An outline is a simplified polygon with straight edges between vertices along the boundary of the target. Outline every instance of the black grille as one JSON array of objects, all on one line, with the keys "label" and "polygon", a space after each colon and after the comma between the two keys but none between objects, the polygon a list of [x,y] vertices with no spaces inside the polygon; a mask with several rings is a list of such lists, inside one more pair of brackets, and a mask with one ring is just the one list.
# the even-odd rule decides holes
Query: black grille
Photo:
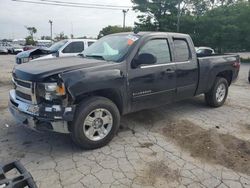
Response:
[{"label": "black grille", "polygon": [[17,96],[26,100],[27,100],[31,101],[32,99],[30,95],[26,94],[16,90],[16,94]]},{"label": "black grille", "polygon": [[16,79],[14,79],[17,84],[24,87],[29,88],[31,88],[31,84],[26,82],[21,81]]}]

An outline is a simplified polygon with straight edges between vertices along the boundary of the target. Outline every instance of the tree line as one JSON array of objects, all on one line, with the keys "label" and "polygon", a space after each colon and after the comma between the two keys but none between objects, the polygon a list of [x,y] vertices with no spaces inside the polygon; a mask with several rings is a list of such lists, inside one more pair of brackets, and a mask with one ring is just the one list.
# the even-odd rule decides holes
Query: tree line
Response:
[{"label": "tree line", "polygon": [[[196,46],[210,46],[220,52],[250,51],[250,2],[245,0],[132,0],[133,4],[134,4],[133,9],[139,13],[138,22],[135,22],[135,26],[133,30],[138,31],[154,31],[177,32],[190,34]],[[118,31],[122,31],[122,28],[116,28],[119,26],[109,26],[100,31],[99,37],[107,34],[114,33]],[[126,31],[132,30],[129,26]]]}]

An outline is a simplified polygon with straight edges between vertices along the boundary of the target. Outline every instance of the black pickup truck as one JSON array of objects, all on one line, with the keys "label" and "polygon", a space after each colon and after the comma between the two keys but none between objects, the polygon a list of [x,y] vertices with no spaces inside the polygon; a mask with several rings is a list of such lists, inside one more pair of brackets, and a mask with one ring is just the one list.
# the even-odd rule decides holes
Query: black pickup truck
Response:
[{"label": "black pickup truck", "polygon": [[142,32],[140,33],[122,33],[110,35],[102,38],[87,49],[80,56],[37,61],[32,64],[24,64],[16,66],[13,72],[14,89],[10,91],[9,108],[14,117],[28,127],[38,130],[48,130],[63,133],[69,133],[76,144],[86,149],[92,149],[104,146],[113,138],[119,127],[121,115],[150,108],[202,94],[205,94],[205,100],[211,107],[218,107],[224,104],[228,93],[228,87],[237,78],[240,66],[240,58],[236,55],[214,55],[203,57],[197,57],[193,43],[189,35],[174,33],[150,32]]}]

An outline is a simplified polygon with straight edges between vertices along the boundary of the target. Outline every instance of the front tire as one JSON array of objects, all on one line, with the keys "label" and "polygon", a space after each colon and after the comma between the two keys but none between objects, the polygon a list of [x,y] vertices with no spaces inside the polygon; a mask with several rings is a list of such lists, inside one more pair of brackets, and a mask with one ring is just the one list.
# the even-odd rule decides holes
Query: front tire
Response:
[{"label": "front tire", "polygon": [[120,114],[118,109],[116,105],[110,100],[106,98],[102,97],[92,97],[83,101],[78,108],[76,112],[75,119],[72,125],[72,129],[71,136],[74,143],[84,149],[94,149],[102,147],[109,143],[112,140],[119,128],[120,120]]},{"label": "front tire", "polygon": [[217,77],[215,81],[213,86],[209,92],[205,94],[205,100],[208,105],[214,107],[218,107],[222,106],[225,102],[228,94],[228,82],[225,78],[219,77]]}]

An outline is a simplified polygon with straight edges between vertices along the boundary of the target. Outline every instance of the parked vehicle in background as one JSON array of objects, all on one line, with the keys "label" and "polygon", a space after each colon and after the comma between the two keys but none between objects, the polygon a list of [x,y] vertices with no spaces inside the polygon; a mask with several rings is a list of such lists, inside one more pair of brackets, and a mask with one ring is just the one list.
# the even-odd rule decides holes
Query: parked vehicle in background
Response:
[{"label": "parked vehicle in background", "polygon": [[196,53],[200,55],[208,55],[215,54],[215,53],[214,49],[213,49],[209,47],[197,47],[196,49]]},{"label": "parked vehicle in background", "polygon": [[[61,41],[64,45],[56,51],[56,53],[51,54],[38,58],[34,60],[49,59],[59,57],[64,57],[77,56],[78,54],[82,52],[95,42],[97,40],[89,39],[67,39],[69,40],[65,40]],[[54,49],[53,51],[55,51]]]},{"label": "parked vehicle in background", "polygon": [[8,50],[5,46],[1,46],[0,44],[0,54],[8,54]]},{"label": "parked vehicle in background", "polygon": [[197,57],[192,40],[189,35],[174,33],[148,32],[142,32],[137,34],[131,33],[121,33],[105,36],[83,52],[81,56],[54,59],[38,60],[30,64],[23,64],[15,67],[13,74],[14,89],[10,91],[9,109],[16,119],[30,128],[41,130],[47,130],[64,133],[69,133],[76,144],[86,149],[92,149],[104,146],[115,136],[120,124],[120,115],[155,107],[165,104],[203,94],[208,105],[214,107],[221,107],[227,99],[229,85],[237,78],[240,67],[240,60],[238,55],[220,55]]},{"label": "parked vehicle in background", "polygon": [[21,39],[13,39],[12,42],[13,45],[19,45],[24,46],[26,44],[26,40],[23,38],[19,38]]},{"label": "parked vehicle in background", "polygon": [[10,53],[12,46],[9,42],[4,42],[0,44],[0,46],[1,46],[5,47],[8,51],[8,53]]},{"label": "parked vehicle in background", "polygon": [[30,45],[26,45],[25,47],[24,45],[23,51],[31,50],[37,48],[36,46]]},{"label": "parked vehicle in background", "polygon": [[39,48],[31,50],[26,51],[18,54],[16,57],[16,62],[17,64],[26,63],[31,60],[34,60],[38,58],[41,59],[49,59],[58,57],[75,56],[77,55],[87,48],[97,40],[91,39],[67,39],[55,43],[51,46],[48,48]]},{"label": "parked vehicle in background", "polygon": [[49,40],[36,40],[36,46],[41,47],[50,47],[53,43],[53,41]]},{"label": "parked vehicle in background", "polygon": [[12,54],[17,54],[21,52],[23,52],[23,46],[16,44],[14,44],[9,47],[8,48],[8,52]]}]

